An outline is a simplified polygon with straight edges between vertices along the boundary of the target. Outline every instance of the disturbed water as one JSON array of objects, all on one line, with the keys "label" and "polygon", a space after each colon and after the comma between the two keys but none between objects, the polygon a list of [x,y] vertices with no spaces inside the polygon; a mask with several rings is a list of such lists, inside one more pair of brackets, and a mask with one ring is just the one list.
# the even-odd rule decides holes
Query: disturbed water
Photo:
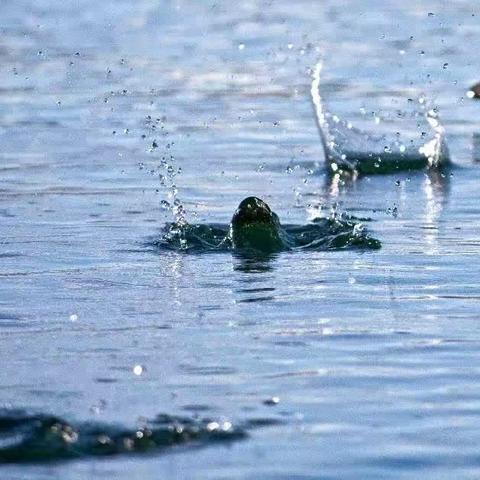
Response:
[{"label": "disturbed water", "polygon": [[[0,477],[7,480],[112,478],[299,479],[472,479],[480,477],[479,437],[480,387],[476,361],[480,356],[480,338],[477,328],[480,262],[478,179],[480,103],[467,99],[466,90],[479,79],[476,64],[480,7],[465,1],[288,1],[205,2],[157,0],[86,2],[42,0],[3,0],[0,17]],[[259,258],[241,256],[227,249],[204,254],[203,247],[189,255],[164,240],[170,222],[206,227],[219,225],[223,236],[237,204],[248,195],[262,196],[285,224],[308,229],[317,222],[354,218],[382,248],[300,249]],[[445,132],[451,167],[344,178],[328,171],[310,94],[313,69],[322,60],[321,90],[325,109],[364,132],[428,140],[432,133],[408,107],[425,95]],[[359,139],[347,137],[347,148]]]},{"label": "disturbed water", "polygon": [[376,239],[371,237],[362,223],[352,218],[341,216],[328,218],[316,218],[308,225],[284,225],[280,227],[282,243],[271,251],[257,248],[237,248],[231,239],[230,224],[216,224],[180,225],[176,223],[167,224],[160,238],[152,241],[152,246],[161,250],[172,250],[183,253],[232,252],[257,257],[262,255],[262,253],[273,254],[284,251],[313,250],[337,250],[349,248],[378,249],[382,244]]}]

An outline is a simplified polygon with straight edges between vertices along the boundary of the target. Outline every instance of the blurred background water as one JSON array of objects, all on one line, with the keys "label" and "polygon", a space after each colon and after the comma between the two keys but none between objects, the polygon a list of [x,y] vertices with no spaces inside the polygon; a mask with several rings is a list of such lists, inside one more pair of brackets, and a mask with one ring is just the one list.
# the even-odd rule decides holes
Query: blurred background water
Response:
[{"label": "blurred background water", "polygon": [[[478,309],[480,262],[478,180],[480,104],[466,98],[467,89],[479,79],[478,61],[480,5],[471,1],[246,0],[241,2],[177,0],[102,1],[2,0],[0,12],[0,405],[82,421],[115,422],[126,426],[161,413],[218,417],[241,423],[255,417],[279,419],[280,424],[252,430],[244,441],[174,452],[44,464],[0,466],[1,479],[169,478],[242,479],[473,479],[479,477],[480,406]],[[367,226],[384,245],[380,251],[287,252],[265,262],[249,262],[226,253],[199,255],[155,251],[150,245],[173,214],[165,202],[181,204],[192,223],[228,222],[239,201],[250,194],[263,197],[285,222],[302,224],[333,209],[374,220]],[[321,59],[323,63],[322,94],[329,108],[340,116],[375,130],[393,120],[405,101],[423,92],[438,106],[454,165],[447,174],[421,172],[365,177],[348,183],[332,179],[323,168],[323,154],[309,94],[312,67]]]}]

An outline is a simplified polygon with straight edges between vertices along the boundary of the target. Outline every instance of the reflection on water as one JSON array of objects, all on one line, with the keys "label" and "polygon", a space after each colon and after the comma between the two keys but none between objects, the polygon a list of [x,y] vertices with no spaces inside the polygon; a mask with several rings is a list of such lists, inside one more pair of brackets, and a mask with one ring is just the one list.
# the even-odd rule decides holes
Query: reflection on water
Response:
[{"label": "reflection on water", "polygon": [[233,271],[243,275],[236,277],[236,282],[240,285],[235,290],[237,298],[236,303],[250,303],[271,301],[275,299],[275,294],[276,276],[273,274],[278,255],[252,254],[236,253],[232,256],[233,264]]},{"label": "reflection on water", "polygon": [[275,260],[278,256],[278,254],[273,255],[251,254],[237,253],[232,256],[234,262],[233,267],[234,270],[246,273],[260,273],[271,272],[273,269]]},{"label": "reflection on water", "polygon": [[447,204],[450,188],[450,174],[437,171],[432,171],[425,176],[422,189],[425,197],[425,212],[423,218],[423,225],[426,250],[425,253],[429,255],[434,255],[439,253],[439,236],[443,233],[441,232],[442,222],[442,214],[444,209]]},{"label": "reflection on water", "polygon": [[472,143],[473,143],[472,147],[473,151],[473,161],[476,162],[480,162],[480,134],[478,133],[474,133],[472,139]]}]

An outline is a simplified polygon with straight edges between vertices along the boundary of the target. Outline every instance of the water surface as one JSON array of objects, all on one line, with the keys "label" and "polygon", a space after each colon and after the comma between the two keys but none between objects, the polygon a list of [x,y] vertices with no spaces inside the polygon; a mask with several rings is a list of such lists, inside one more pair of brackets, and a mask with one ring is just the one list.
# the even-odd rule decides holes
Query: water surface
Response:
[{"label": "water surface", "polygon": [[[121,454],[107,458],[83,455],[71,461],[1,465],[0,476],[6,479],[73,480],[93,478],[312,479],[472,479],[480,477],[478,417],[480,405],[478,312],[480,260],[478,189],[478,122],[480,104],[466,98],[466,91],[476,80],[480,8],[467,0],[446,1],[286,1],[206,2],[157,0],[86,2],[42,0],[3,0],[0,15],[0,404],[6,411],[58,418],[82,431],[83,425],[119,426],[129,432],[161,414],[193,422],[211,419],[245,429],[245,437],[234,442],[206,442],[205,448],[155,449],[142,455]],[[310,96],[311,72],[319,59],[323,60],[322,96],[331,111],[362,129],[380,134],[396,125],[395,112],[422,93],[434,102],[445,131],[453,167],[447,171],[415,171],[345,180],[327,172]],[[373,237],[381,241],[382,249],[302,250],[260,259],[240,257],[229,251],[192,255],[152,248],[151,242],[173,218],[171,209],[193,224],[227,224],[239,202],[250,194],[264,198],[285,224],[308,225],[312,219],[337,213],[372,219],[366,226]],[[249,427],[254,419],[276,420],[261,428]]]}]

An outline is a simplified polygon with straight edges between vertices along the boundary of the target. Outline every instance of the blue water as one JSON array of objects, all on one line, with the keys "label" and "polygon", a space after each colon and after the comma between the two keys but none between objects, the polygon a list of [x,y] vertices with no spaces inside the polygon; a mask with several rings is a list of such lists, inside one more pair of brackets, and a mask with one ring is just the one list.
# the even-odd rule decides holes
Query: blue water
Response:
[{"label": "blue water", "polygon": [[[480,261],[478,179],[480,105],[465,95],[477,80],[480,6],[470,1],[277,1],[109,0],[102,1],[2,0],[0,11],[0,401],[2,415],[53,416],[84,433],[87,424],[135,435],[135,429],[162,414],[207,426],[204,419],[230,423],[243,434],[233,442],[190,442],[109,457],[86,455],[67,461],[0,464],[1,480],[155,479],[451,479],[475,479],[480,477],[480,405],[478,312]],[[381,250],[295,251],[257,261],[222,252],[206,255],[151,249],[151,242],[177,214],[196,224],[227,224],[239,202],[250,194],[264,198],[285,224],[307,225],[311,219],[337,213],[369,218],[368,231],[383,244]],[[397,126],[396,116],[409,99],[425,93],[439,111],[453,165],[448,171],[422,171],[344,179],[328,174],[310,96],[311,72],[322,60],[322,96],[331,111],[360,128],[380,133]],[[15,432],[0,433],[0,449],[20,440]]]}]

